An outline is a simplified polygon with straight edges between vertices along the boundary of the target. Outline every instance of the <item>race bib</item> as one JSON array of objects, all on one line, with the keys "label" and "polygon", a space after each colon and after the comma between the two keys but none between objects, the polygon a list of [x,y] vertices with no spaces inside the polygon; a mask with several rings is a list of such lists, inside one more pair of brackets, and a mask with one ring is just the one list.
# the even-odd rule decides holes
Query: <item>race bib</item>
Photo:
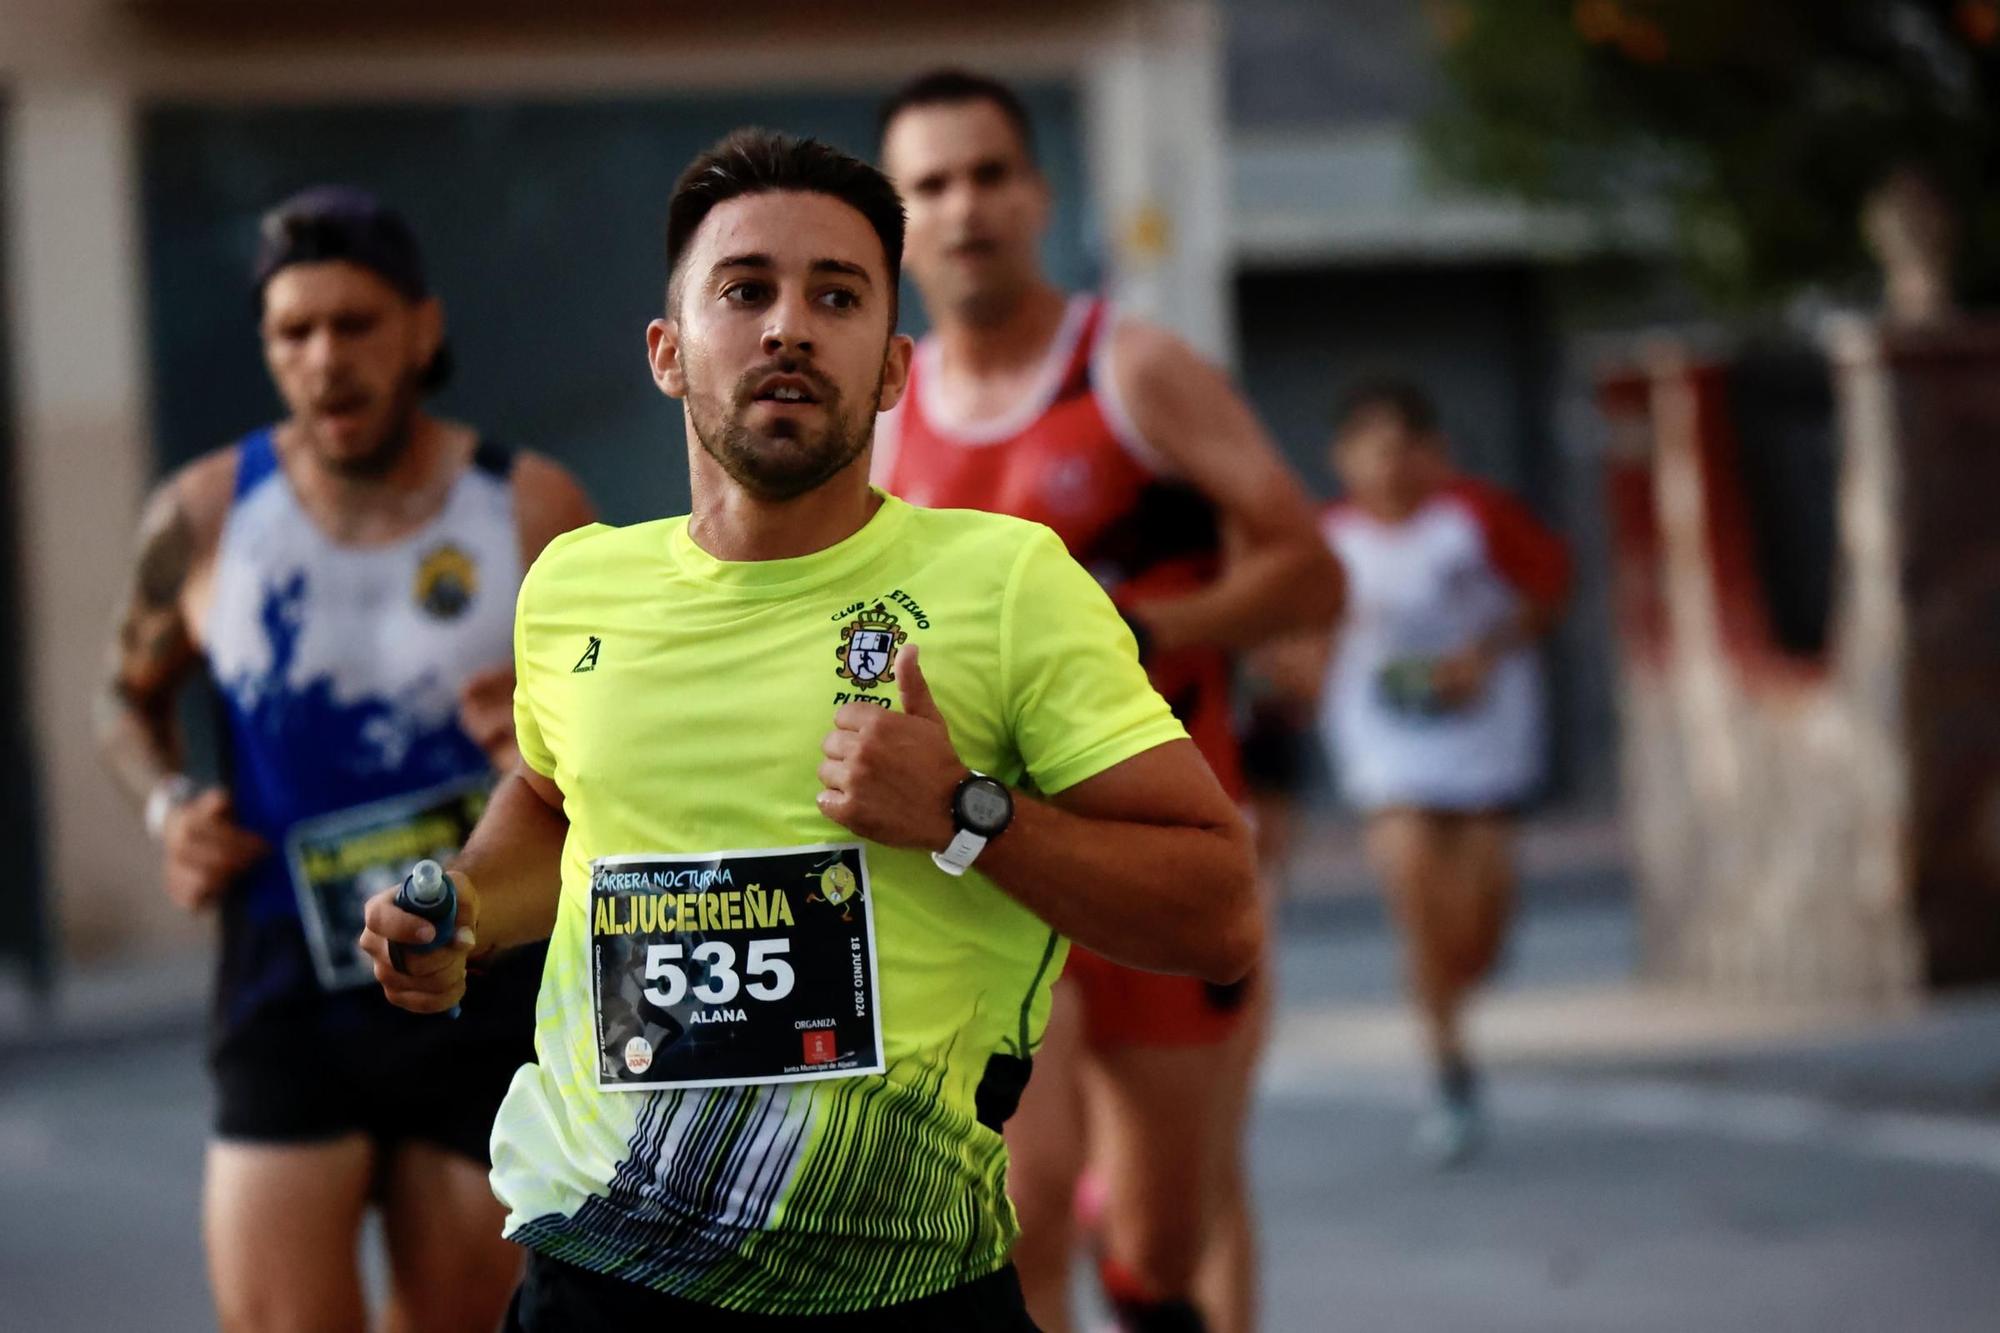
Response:
[{"label": "race bib", "polygon": [[643,854],[606,857],[593,861],[590,899],[594,1007],[601,1090],[718,1087],[844,1077],[883,1071],[874,932],[865,854],[858,843],[684,856]]},{"label": "race bib", "polygon": [[357,948],[366,900],[384,890],[396,887],[419,859],[446,860],[460,849],[487,803],[492,778],[481,776],[302,821],[292,826],[286,837],[286,855],[316,975],[323,988],[335,991],[374,983],[372,962]]},{"label": "race bib", "polygon": [[1470,702],[1453,702],[1444,698],[1434,686],[1432,675],[1438,658],[1410,657],[1390,661],[1379,670],[1375,679],[1376,698],[1387,711],[1411,720],[1425,720],[1447,717],[1466,710]]}]

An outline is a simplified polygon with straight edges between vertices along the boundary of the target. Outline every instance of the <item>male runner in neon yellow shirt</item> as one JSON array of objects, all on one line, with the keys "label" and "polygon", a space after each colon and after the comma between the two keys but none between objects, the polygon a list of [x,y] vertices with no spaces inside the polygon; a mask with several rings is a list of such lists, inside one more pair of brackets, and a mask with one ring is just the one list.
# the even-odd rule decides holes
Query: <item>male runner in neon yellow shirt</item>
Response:
[{"label": "male runner in neon yellow shirt", "polygon": [[1258,954],[1249,838],[1234,808],[1144,675],[1119,613],[1048,529],[997,515],[913,509],[867,485],[873,417],[903,392],[912,345],[894,332],[903,210],[877,171],[815,142],[742,131],[692,164],[669,206],[667,314],[647,330],[651,370],[687,418],[693,514],[624,528],[587,527],[553,544],[525,579],[516,618],[517,729],[524,766],[502,786],[454,870],[460,926],[452,946],[391,967],[388,942],[426,943],[432,927],[379,897],[362,940],[392,1001],[423,1012],[454,1004],[471,958],[553,934],[538,1010],[537,1061],[517,1074],[494,1131],[494,1185],[532,1259],[508,1325],[525,1333],[583,1327],[842,1328],[1031,1330],[1007,1257],[1014,1235],[999,1128],[1020,1094],[1068,936],[1129,964],[1235,980]]}]

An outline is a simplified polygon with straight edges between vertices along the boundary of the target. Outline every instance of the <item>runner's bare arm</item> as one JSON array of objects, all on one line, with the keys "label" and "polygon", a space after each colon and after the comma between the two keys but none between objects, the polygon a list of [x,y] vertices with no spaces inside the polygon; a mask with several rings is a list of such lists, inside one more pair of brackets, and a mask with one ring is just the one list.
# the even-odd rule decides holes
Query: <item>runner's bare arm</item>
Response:
[{"label": "runner's bare arm", "polygon": [[96,737],[105,762],[129,797],[142,807],[161,779],[178,771],[182,755],[174,708],[178,691],[198,667],[201,650],[197,619],[235,487],[238,450],[229,446],[193,460],[161,483],[149,498],[141,516],[137,556],[128,593],[120,607],[106,657],[105,683],[95,716]]},{"label": "runner's bare arm", "polygon": [[[512,474],[512,494],[523,569],[532,563],[556,536],[596,520],[595,512],[583,490],[567,470],[541,455],[522,451],[516,459]],[[511,773],[519,762],[513,731],[514,672],[511,662],[470,676],[460,689],[459,721],[463,730],[481,747],[498,773]]]},{"label": "runner's bare arm", "polygon": [[[199,662],[193,589],[207,577],[235,483],[235,450],[222,450],[199,459],[162,484],[150,499],[141,521],[140,548],[132,585],[107,655],[106,683],[97,709],[96,732],[100,753],[119,784],[142,810],[167,779],[178,774],[182,756],[175,708],[178,691]],[[192,911],[214,903],[242,871],[269,851],[263,840],[234,823],[228,793],[213,788],[199,793],[183,790],[153,829],[163,843],[163,886],[170,899]]]},{"label": "runner's bare arm", "polygon": [[1266,682],[1272,695],[1303,719],[1309,718],[1320,701],[1332,655],[1338,641],[1337,633],[1295,634],[1283,636],[1263,645],[1246,660],[1247,669]]},{"label": "runner's bare arm", "polygon": [[196,560],[197,531],[173,479],[156,489],[142,516],[137,560],[130,589],[119,611],[115,632],[107,650],[104,683],[94,717],[97,744],[107,767],[135,806],[142,807],[162,780],[179,771],[183,750],[174,708],[179,689],[197,666],[199,655],[188,625],[182,597]]},{"label": "runner's bare arm", "polygon": [[472,836],[448,869],[458,894],[458,932],[453,947],[407,957],[407,973],[391,965],[388,944],[428,944],[435,934],[429,922],[394,907],[395,890],[385,890],[366,904],[360,947],[374,962],[376,977],[391,1003],[421,1013],[443,1012],[460,1002],[465,991],[467,963],[546,938],[553,930],[560,891],[560,860],[568,828],[561,791],[553,781],[522,765],[500,782]]},{"label": "runner's bare arm", "polygon": [[1182,740],[1154,747],[1066,790],[1048,802],[1017,794],[1015,820],[984,850],[977,867],[997,885],[1063,934],[1115,961],[1150,970],[1190,973],[1222,984],[1242,978],[1261,953],[1262,922],[1254,897],[1254,846],[1248,829],[1192,742]]},{"label": "runner's bare arm", "polygon": [[595,508],[581,486],[568,470],[540,454],[524,451],[517,456],[512,477],[514,505],[524,567],[532,563],[553,538],[596,520]]},{"label": "runner's bare arm", "polygon": [[[1262,918],[1255,905],[1253,843],[1242,819],[1191,741],[1161,744],[1074,785],[1047,802],[1016,792],[1013,823],[982,851],[976,869],[1059,932],[1119,962],[1149,970],[1195,974],[1220,983],[1244,976],[1261,952]],[[866,838],[891,846],[942,850],[953,836],[949,794],[965,774],[912,649],[904,648],[894,664],[904,712],[851,703],[840,710],[824,745],[819,804],[828,817]]]},{"label": "runner's bare arm", "polygon": [[562,791],[554,781],[523,764],[498,785],[485,813],[450,868],[457,878],[473,881],[481,898],[480,939],[475,958],[546,939],[553,930],[561,878],[561,856],[569,828]]},{"label": "runner's bare arm", "polygon": [[1327,630],[1340,609],[1344,584],[1340,568],[1318,535],[1309,501],[1302,487],[1228,377],[1171,334],[1141,321],[1121,322],[1112,344],[1112,376],[1140,434],[1176,475],[1198,489],[1217,506],[1226,538],[1223,571],[1216,580],[1187,595],[1148,601],[1127,610],[1141,621],[1153,647],[1162,651],[1197,643],[1242,649],[1289,630]]}]

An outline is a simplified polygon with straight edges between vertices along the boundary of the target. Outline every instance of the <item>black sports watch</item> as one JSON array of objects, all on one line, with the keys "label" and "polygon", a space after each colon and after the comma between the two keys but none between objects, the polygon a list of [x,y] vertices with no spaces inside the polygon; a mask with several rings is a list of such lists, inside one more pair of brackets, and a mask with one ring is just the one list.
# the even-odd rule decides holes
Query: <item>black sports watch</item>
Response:
[{"label": "black sports watch", "polygon": [[962,876],[989,841],[1004,831],[1011,822],[1014,811],[1013,794],[1004,784],[974,770],[958,783],[951,796],[951,809],[955,830],[954,838],[943,851],[931,853],[934,863],[948,874]]}]

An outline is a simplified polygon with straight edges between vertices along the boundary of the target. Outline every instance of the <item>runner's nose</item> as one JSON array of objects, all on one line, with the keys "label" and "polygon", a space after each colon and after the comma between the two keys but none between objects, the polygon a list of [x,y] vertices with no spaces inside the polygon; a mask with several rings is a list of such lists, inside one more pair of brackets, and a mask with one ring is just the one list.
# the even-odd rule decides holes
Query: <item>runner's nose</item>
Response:
[{"label": "runner's nose", "polygon": [[810,356],[814,349],[806,305],[799,294],[786,294],[773,302],[763,340],[763,351],[770,356],[777,356],[788,351],[798,355]]}]

